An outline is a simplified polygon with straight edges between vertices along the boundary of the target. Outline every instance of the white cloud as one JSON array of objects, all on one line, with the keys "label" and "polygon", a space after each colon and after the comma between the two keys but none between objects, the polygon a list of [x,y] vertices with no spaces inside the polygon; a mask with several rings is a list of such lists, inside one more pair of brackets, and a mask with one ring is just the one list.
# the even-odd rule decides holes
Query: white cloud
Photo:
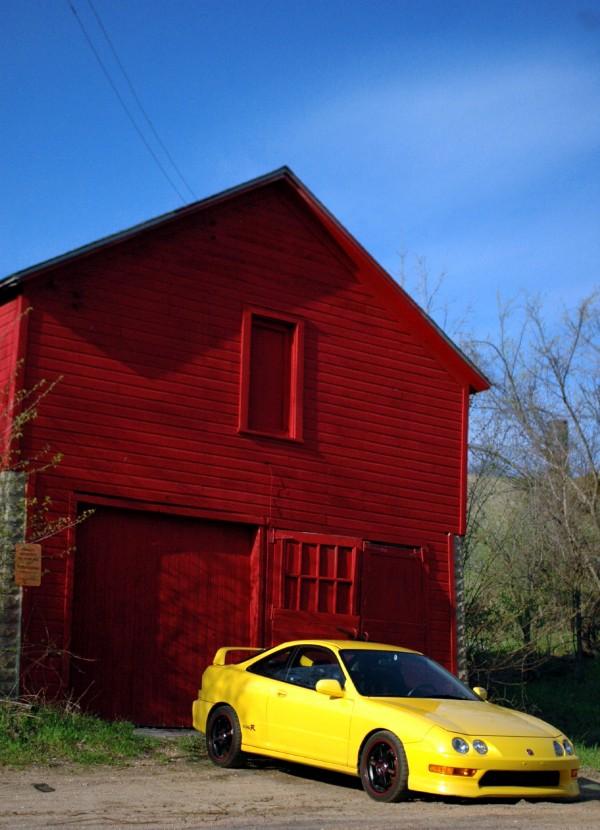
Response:
[{"label": "white cloud", "polygon": [[292,140],[294,155],[307,156],[319,152],[321,158],[331,156],[337,166],[357,167],[376,180],[391,181],[417,197],[423,191],[428,201],[436,189],[453,193],[461,202],[467,194],[486,194],[491,189],[519,187],[582,154],[600,146],[600,91],[593,67],[548,57],[531,57],[500,64],[465,66],[459,72],[414,81],[412,77],[400,77],[375,86],[354,87],[334,93],[330,99],[285,132]]}]

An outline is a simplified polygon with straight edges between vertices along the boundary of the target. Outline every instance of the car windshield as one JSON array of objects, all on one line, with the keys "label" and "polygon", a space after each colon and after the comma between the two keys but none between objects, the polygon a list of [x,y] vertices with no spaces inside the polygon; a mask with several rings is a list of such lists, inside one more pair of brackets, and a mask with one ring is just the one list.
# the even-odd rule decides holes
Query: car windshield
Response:
[{"label": "car windshield", "polygon": [[358,692],[362,695],[372,697],[407,697],[470,700],[479,701],[480,699],[440,665],[423,655],[407,652],[388,650],[345,649],[340,652],[342,660]]}]

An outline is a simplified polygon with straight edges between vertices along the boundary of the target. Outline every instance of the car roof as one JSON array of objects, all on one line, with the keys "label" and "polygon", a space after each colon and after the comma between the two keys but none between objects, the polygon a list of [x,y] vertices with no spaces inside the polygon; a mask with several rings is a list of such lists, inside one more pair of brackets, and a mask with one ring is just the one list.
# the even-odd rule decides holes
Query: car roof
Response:
[{"label": "car roof", "polygon": [[359,640],[345,640],[314,638],[284,642],[272,647],[269,651],[276,649],[294,646],[309,645],[328,647],[340,650],[348,649],[357,650],[401,651],[411,653],[421,653],[412,649],[384,643]]}]

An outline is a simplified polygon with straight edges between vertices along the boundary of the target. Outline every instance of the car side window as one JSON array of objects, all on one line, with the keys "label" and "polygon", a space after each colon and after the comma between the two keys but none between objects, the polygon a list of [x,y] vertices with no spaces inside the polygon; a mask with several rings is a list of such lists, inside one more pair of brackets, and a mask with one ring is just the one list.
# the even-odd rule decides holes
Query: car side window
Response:
[{"label": "car side window", "polygon": [[271,654],[252,664],[246,671],[266,677],[282,681],[286,679],[287,668],[294,648],[287,648]]},{"label": "car side window", "polygon": [[303,646],[298,648],[287,670],[286,682],[309,689],[315,689],[317,682],[322,679],[336,679],[343,686],[345,682],[345,677],[336,657],[331,651],[322,647],[314,646]]}]

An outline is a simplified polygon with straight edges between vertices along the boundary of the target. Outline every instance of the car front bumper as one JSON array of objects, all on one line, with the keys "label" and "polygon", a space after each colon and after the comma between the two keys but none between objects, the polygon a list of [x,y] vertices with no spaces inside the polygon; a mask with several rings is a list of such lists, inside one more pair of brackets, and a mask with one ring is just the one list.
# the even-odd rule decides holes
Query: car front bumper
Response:
[{"label": "car front bumper", "polygon": [[411,790],[436,794],[472,798],[566,798],[573,799],[579,797],[579,787],[576,775],[581,761],[575,756],[558,757],[553,753],[552,740],[523,738],[488,739],[489,753],[484,756],[477,755],[472,749],[465,755],[424,746],[407,746],[409,769],[408,785]]}]

